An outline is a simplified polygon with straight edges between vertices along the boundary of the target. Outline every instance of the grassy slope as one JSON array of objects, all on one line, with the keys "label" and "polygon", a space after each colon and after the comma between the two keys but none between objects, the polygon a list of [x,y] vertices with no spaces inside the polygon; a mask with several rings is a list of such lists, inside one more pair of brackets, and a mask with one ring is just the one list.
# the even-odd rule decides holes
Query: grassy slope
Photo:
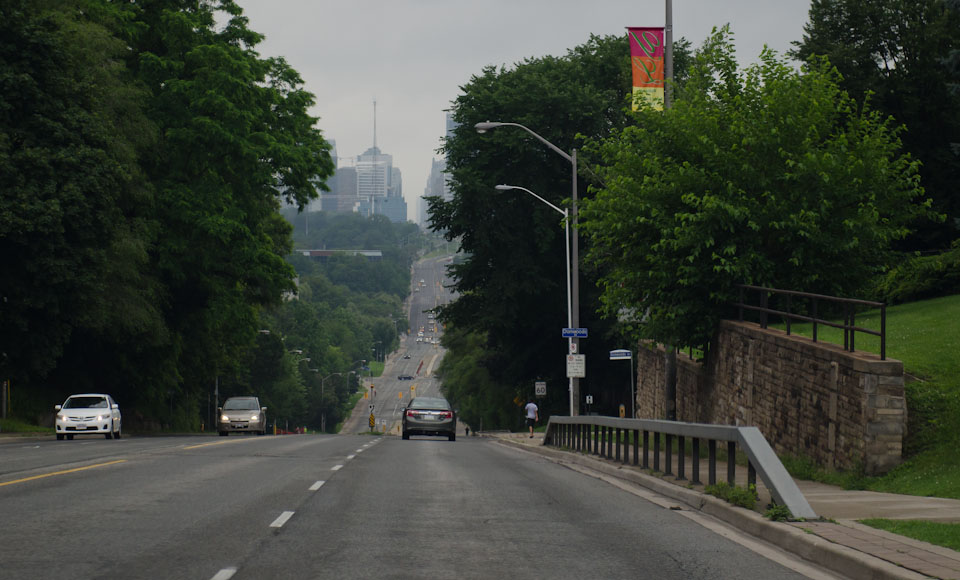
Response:
[{"label": "grassy slope", "polygon": [[[910,416],[910,428],[905,447],[907,462],[882,478],[845,478],[846,484],[873,490],[914,495],[960,498],[960,462],[956,458],[956,449],[960,444],[960,295],[956,295],[890,307],[887,311],[887,357],[903,361],[905,372],[919,379],[907,383],[908,412]],[[879,352],[879,339],[858,333],[855,344],[858,350]],[[879,330],[879,312],[868,312],[857,315],[857,326]],[[837,344],[843,344],[842,333],[835,329],[821,327],[818,331],[819,339]],[[809,326],[795,327],[791,331],[810,336]],[[830,479],[828,474],[819,474],[818,479]]]}]

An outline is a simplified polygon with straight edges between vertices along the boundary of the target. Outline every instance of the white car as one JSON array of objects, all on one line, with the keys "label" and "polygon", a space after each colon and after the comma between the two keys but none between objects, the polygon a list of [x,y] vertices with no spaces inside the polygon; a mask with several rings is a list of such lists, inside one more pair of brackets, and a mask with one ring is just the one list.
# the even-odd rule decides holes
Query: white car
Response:
[{"label": "white car", "polygon": [[55,406],[56,413],[55,426],[57,440],[71,439],[78,434],[102,434],[108,439],[120,439],[122,426],[120,408],[110,395],[88,393],[71,395],[63,404]]}]

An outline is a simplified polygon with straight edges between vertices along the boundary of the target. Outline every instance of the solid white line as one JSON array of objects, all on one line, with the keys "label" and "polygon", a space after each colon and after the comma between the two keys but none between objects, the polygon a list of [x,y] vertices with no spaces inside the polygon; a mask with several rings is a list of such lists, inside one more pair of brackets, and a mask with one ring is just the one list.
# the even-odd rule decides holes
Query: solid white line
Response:
[{"label": "solid white line", "polygon": [[325,481],[321,480],[317,480],[309,489],[309,491],[315,491],[317,490],[324,485]]},{"label": "solid white line", "polygon": [[275,520],[270,525],[270,527],[278,528],[283,526],[295,513],[292,511],[285,511]]},{"label": "solid white line", "polygon": [[343,465],[341,464],[337,465],[336,465],[331,468],[332,471],[337,471],[343,468]]},{"label": "solid white line", "polygon": [[222,569],[215,574],[210,580],[228,580],[237,573],[237,568],[231,567]]}]

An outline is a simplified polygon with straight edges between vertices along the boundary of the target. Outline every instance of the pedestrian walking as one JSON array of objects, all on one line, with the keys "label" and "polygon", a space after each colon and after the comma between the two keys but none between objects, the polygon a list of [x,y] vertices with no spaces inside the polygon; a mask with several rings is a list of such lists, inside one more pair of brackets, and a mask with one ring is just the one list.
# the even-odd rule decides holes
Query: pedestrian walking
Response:
[{"label": "pedestrian walking", "polygon": [[535,424],[539,419],[538,407],[532,400],[528,399],[528,402],[524,408],[526,416],[526,424],[529,429],[530,436],[528,437],[533,438],[533,430]]}]

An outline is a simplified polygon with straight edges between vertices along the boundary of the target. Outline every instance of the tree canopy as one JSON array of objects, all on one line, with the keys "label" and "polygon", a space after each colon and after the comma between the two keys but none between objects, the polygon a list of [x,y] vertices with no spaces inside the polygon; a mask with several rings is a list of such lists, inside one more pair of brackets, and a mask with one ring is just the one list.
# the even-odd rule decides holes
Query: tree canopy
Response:
[{"label": "tree canopy", "polygon": [[237,371],[256,340],[260,308],[279,303],[284,292],[293,289],[294,270],[283,260],[291,247],[291,226],[277,213],[282,199],[303,207],[334,171],[328,146],[307,110],[314,104],[297,73],[281,59],[262,59],[254,49],[260,41],[233,0],[162,0],[140,3],[106,3],[95,0],[3,0],[0,7],[0,253],[5,256],[0,275],[0,318],[6,328],[0,340],[0,378],[61,393],[84,389],[104,390],[143,410],[175,406],[174,414],[193,418],[215,377]]},{"label": "tree canopy", "polygon": [[955,192],[960,179],[960,93],[950,87],[958,82],[960,69],[960,7],[956,0],[812,0],[804,35],[792,55],[813,62],[817,56],[827,56],[842,77],[838,85],[859,102],[869,101],[871,107],[906,127],[901,136],[905,150],[921,162],[920,175],[935,210],[946,215],[946,220],[928,219],[919,223],[916,231],[901,247],[912,250],[943,250],[960,236],[960,197]]},{"label": "tree canopy", "polygon": [[824,60],[810,62],[800,72],[766,49],[757,64],[739,70],[726,29],[714,33],[696,54],[688,81],[677,89],[674,107],[663,112],[639,111],[633,124],[591,144],[602,186],[581,207],[581,227],[589,242],[586,260],[601,271],[602,307],[608,316],[631,310],[640,335],[669,344],[696,346],[709,342],[716,324],[736,294],[735,284],[752,284],[851,297],[890,262],[889,245],[905,236],[915,219],[930,215],[919,179],[917,161],[902,153],[897,126],[882,114],[854,101],[840,88],[840,75]]},{"label": "tree canopy", "polygon": [[[454,397],[475,390],[467,383],[477,375],[464,371],[472,364],[480,365],[493,388],[478,399],[501,409],[513,407],[515,398],[531,395],[537,378],[548,381],[548,397],[543,406],[544,415],[569,409],[565,371],[566,344],[559,331],[567,325],[564,235],[562,217],[534,198],[518,191],[495,191],[497,183],[525,187],[558,206],[568,205],[571,195],[571,164],[520,129],[504,127],[479,136],[473,126],[482,120],[521,123],[566,152],[578,145],[579,136],[600,137],[626,124],[631,82],[629,48],[625,37],[592,37],[563,56],[526,59],[510,68],[487,67],[463,87],[451,110],[458,127],[445,144],[452,200],[430,199],[431,228],[460,243],[464,256],[450,268],[459,299],[442,310],[439,317],[458,333],[446,342],[444,385]],[[595,311],[598,295],[590,272],[581,272],[580,326],[589,327],[591,339],[581,342],[581,348],[593,362],[580,390],[594,395],[600,409],[612,413],[618,403],[628,403],[607,374],[618,371],[601,363],[618,337],[610,334],[613,323],[601,319]],[[589,175],[580,164],[580,196],[585,195]],[[487,421],[511,416],[488,408]]]}]

